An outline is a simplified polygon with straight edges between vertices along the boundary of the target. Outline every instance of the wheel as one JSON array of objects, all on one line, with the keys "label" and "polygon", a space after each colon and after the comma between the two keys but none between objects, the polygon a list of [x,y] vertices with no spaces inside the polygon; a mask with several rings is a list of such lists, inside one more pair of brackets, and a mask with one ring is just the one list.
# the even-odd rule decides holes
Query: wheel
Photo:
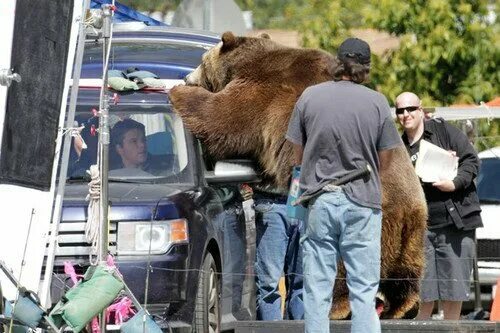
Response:
[{"label": "wheel", "polygon": [[195,323],[194,332],[199,333],[220,333],[220,280],[216,265],[212,256],[209,252],[205,257],[199,277],[197,294],[195,308]]}]

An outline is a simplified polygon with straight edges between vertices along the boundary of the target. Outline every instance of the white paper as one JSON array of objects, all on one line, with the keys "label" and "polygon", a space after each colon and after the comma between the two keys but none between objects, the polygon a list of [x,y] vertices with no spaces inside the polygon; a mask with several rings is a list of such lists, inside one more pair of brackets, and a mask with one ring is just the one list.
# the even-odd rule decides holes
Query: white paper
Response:
[{"label": "white paper", "polygon": [[458,157],[454,156],[448,151],[422,139],[420,145],[418,159],[417,158],[415,171],[422,181],[432,183],[442,180],[452,180],[457,176],[458,162]]}]

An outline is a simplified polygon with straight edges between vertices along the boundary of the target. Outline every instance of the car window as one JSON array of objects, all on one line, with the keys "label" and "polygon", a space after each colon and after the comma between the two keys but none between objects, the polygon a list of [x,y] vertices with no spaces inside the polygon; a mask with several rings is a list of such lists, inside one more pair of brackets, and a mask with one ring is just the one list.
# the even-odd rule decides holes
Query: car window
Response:
[{"label": "car window", "polygon": [[[134,42],[130,41],[122,41],[118,39],[113,42],[109,63],[109,69],[125,71],[130,66],[155,73],[162,78],[176,78],[181,79],[199,65],[202,55],[206,52],[206,48],[196,44],[177,43],[173,42],[167,43],[159,43],[155,41]],[[98,43],[87,43],[85,50],[83,62],[82,78],[94,78],[102,76],[102,45]]]},{"label": "car window", "polygon": [[[149,109],[145,110],[138,106],[136,110],[130,110],[130,106],[126,110],[114,109],[110,114],[109,177],[109,181],[127,181],[142,182],[193,183],[192,167],[190,163],[184,128],[182,121],[176,114],[169,112],[153,112]],[[89,178],[86,173],[90,166],[97,163],[98,144],[97,135],[93,129],[98,127],[98,117],[89,116],[86,112],[77,114],[76,119],[79,126],[84,126],[80,134],[87,146],[84,150],[75,138],[72,143],[68,175],[70,180]]]},{"label": "car window", "polygon": [[481,158],[481,164],[477,181],[478,196],[481,201],[491,201],[500,202],[500,158]]}]

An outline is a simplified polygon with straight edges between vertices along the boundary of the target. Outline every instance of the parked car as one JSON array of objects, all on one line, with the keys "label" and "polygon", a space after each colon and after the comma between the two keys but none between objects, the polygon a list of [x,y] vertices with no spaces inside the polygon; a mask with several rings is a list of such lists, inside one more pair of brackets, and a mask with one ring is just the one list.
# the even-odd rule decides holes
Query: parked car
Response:
[{"label": "parked car", "polygon": [[[238,189],[240,183],[258,180],[255,171],[244,161],[218,161],[215,165],[216,172],[210,170],[204,160],[201,145],[183,125],[182,119],[173,113],[166,91],[154,89],[145,89],[131,92],[118,92],[111,90],[108,97],[119,96],[119,103],[110,106],[111,137],[113,142],[113,124],[130,118],[144,127],[145,143],[138,139],[145,148],[141,153],[146,160],[147,168],[127,168],[122,156],[110,155],[110,159],[120,157],[123,161],[110,161],[109,181],[110,221],[110,250],[125,281],[141,304],[147,302],[149,311],[162,328],[180,332],[218,332],[225,329],[233,320],[253,320],[255,311],[253,264],[255,249],[255,229],[242,218],[241,200]],[[88,176],[85,171],[97,160],[97,136],[92,136],[99,122],[91,110],[99,106],[99,88],[87,85],[85,80],[102,77],[102,43],[97,40],[89,40],[86,45],[82,69],[82,77],[76,111],[76,122],[86,127],[81,132],[88,149],[72,149],[55,260],[52,294],[53,303],[58,301],[68,284],[63,265],[68,260],[77,266],[77,272],[83,272],[89,265],[89,259],[92,249],[85,239],[85,222],[88,216],[87,210]],[[149,27],[126,24],[116,25],[114,30],[109,69],[124,71],[131,67],[154,73],[162,79],[181,79],[200,64],[202,53],[220,41],[217,35],[168,27]],[[148,260],[153,267],[148,274]],[[237,168],[244,163],[246,168]]]},{"label": "parked car", "polygon": [[484,226],[483,228],[478,228],[476,232],[478,242],[477,245],[478,256],[479,278],[481,289],[483,305],[488,310],[490,309],[492,297],[494,297],[497,280],[500,278],[500,146],[480,152],[478,155],[481,161],[480,169],[477,179],[477,190],[482,210],[481,214]]}]

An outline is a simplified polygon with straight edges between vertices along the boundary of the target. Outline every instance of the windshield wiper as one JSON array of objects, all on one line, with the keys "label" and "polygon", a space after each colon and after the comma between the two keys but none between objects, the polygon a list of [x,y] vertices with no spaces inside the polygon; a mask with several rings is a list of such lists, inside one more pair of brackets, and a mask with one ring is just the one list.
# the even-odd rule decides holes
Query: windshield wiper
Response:
[{"label": "windshield wiper", "polygon": [[67,178],[66,181],[66,183],[79,183],[88,182],[91,180],[90,175],[85,174],[85,175],[72,176]]},{"label": "windshield wiper", "polygon": [[150,179],[139,178],[135,179],[114,178],[108,178],[108,182],[113,183],[124,183],[143,184],[149,184],[154,183],[154,180]]},{"label": "windshield wiper", "polygon": [[500,199],[490,198],[483,198],[485,199],[481,199],[478,201],[482,204],[496,204],[500,203]]},{"label": "windshield wiper", "polygon": [[[108,178],[108,182],[111,183],[129,183],[138,184],[145,183],[149,184],[154,183],[156,179],[150,179],[140,178],[134,179],[114,178]],[[90,182],[91,179],[89,175],[82,175],[78,176],[75,176],[67,178],[66,183],[81,183]]]}]

